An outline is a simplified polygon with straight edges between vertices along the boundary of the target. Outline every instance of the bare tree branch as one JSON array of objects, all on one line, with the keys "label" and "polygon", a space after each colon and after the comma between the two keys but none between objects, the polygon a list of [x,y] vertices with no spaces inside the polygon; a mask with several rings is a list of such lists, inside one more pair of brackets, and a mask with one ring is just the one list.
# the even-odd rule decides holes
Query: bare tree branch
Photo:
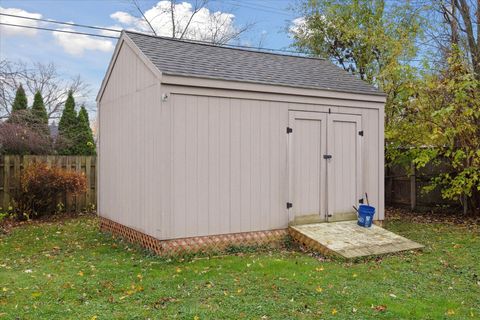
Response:
[{"label": "bare tree branch", "polygon": [[[188,21],[179,39],[183,39],[194,17],[201,9],[205,7],[208,1],[209,0],[202,0],[200,1],[196,0],[195,3],[193,10],[193,12],[190,16]],[[173,8],[172,10],[172,15],[173,13]],[[173,1],[170,2],[173,3]]]},{"label": "bare tree branch", "polygon": [[16,90],[20,84],[22,84],[28,96],[32,97],[38,90],[42,95],[47,111],[48,117],[51,119],[59,117],[67,96],[69,90],[71,90],[77,98],[86,98],[89,92],[89,87],[80,76],[78,76],[68,79],[62,76],[58,71],[56,66],[52,63],[47,64],[35,63],[28,65],[23,62],[14,62],[7,60],[0,60],[0,118],[9,118],[12,103],[14,99]]},{"label": "bare tree branch", "polygon": [[157,34],[155,30],[148,19],[145,16],[142,9],[140,7],[137,1],[138,0],[132,0],[133,5],[134,5],[140,14],[143,18],[144,22],[147,23],[154,35],[157,36]]},{"label": "bare tree branch", "polygon": [[[199,30],[196,19],[197,15],[202,9],[205,9],[210,0],[195,0],[191,8],[191,12],[186,16],[178,13],[178,7],[185,4],[177,4],[176,0],[170,0],[168,8],[162,7],[162,12],[149,20],[140,8],[136,0],[132,0],[137,10],[140,14],[139,19],[142,19],[156,35],[160,32],[160,28],[165,27],[165,25],[161,26],[153,22],[156,18],[164,14],[168,14],[171,31],[171,37],[178,39],[198,40],[207,41],[216,44],[225,44],[233,40],[239,39],[242,34],[252,29],[255,23],[250,23],[237,27],[232,27],[232,18],[229,14],[225,14],[214,12],[210,13],[208,24],[201,26],[203,30]],[[207,32],[204,31],[206,28]],[[159,10],[160,8],[157,4]]]}]

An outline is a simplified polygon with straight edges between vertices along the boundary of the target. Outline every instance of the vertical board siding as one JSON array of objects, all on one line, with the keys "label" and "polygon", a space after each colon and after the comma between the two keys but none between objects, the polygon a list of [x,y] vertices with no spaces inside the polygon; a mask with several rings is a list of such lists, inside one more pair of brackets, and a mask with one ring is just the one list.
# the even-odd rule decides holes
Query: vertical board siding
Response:
[{"label": "vertical board siding", "polygon": [[123,42],[99,104],[99,168],[100,172],[99,187],[99,215],[153,236],[161,235],[164,231],[159,223],[163,220],[161,216],[163,211],[161,190],[163,185],[159,173],[165,170],[160,141],[162,134],[160,123],[161,119],[160,82],[156,76],[126,43]]},{"label": "vertical board siding", "polygon": [[171,160],[172,172],[171,199],[173,207],[170,215],[173,222],[169,225],[173,231],[169,236],[173,238],[178,237],[192,236],[272,229],[285,227],[287,222],[285,206],[281,204],[285,201],[285,186],[280,186],[280,182],[286,175],[280,178],[279,173],[283,171],[286,165],[286,159],[280,159],[286,151],[285,125],[279,123],[281,110],[278,105],[272,102],[211,97],[206,97],[174,94],[170,98],[170,111],[173,115],[172,132],[173,155]]},{"label": "vertical board siding", "polygon": [[[287,137],[285,129],[288,124],[288,110],[296,110],[328,112],[329,107],[333,112],[362,115],[365,134],[364,146],[365,150],[363,164],[365,189],[374,203],[379,204],[377,180],[378,138],[378,110],[337,107],[209,96],[200,96],[172,93],[165,107],[165,114],[170,114],[171,127],[162,131],[168,136],[161,140],[172,145],[164,149],[172,151],[171,156],[167,156],[171,175],[168,179],[171,193],[165,195],[164,211],[162,228],[170,230],[163,238],[173,238],[283,228],[288,225],[288,213],[285,207],[288,195],[287,146]],[[354,168],[351,173],[343,172],[338,174],[354,174]]]},{"label": "vertical board siding", "polygon": [[87,187],[86,191],[77,195],[69,194],[63,194],[57,200],[58,204],[62,203],[65,207],[65,211],[81,211],[94,209],[96,206],[96,177],[95,156],[34,156],[28,155],[24,156],[18,155],[0,155],[0,208],[5,209],[13,205],[13,200],[12,195],[20,186],[20,179],[24,169],[32,162],[44,162],[51,166],[55,166],[85,174]]}]

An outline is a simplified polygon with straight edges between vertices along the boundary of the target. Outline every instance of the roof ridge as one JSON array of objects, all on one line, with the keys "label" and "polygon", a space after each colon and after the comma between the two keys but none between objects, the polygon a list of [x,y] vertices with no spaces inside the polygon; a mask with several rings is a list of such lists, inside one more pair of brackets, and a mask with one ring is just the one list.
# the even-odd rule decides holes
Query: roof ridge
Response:
[{"label": "roof ridge", "polygon": [[[123,29],[121,33],[130,33],[169,41],[183,43],[187,43],[211,47],[226,49],[249,52],[272,55],[277,56],[282,56],[298,58],[314,60],[326,61],[326,59],[321,57],[304,56],[285,53],[279,53],[266,51],[262,51],[262,48],[251,48],[242,46],[238,46],[225,44],[224,45],[211,43],[205,41],[186,39],[179,39],[170,37],[158,36],[144,33],[135,31],[127,30]],[[263,48],[263,50],[269,50],[264,48]],[[273,51],[274,49],[270,49]]]}]

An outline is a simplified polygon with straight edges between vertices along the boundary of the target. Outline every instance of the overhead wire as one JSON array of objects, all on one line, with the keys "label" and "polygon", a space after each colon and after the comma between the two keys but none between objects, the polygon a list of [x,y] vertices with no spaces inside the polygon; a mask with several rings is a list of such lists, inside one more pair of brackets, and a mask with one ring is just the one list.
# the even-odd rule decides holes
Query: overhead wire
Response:
[{"label": "overhead wire", "polygon": [[3,25],[13,27],[17,27],[40,30],[58,32],[63,33],[67,33],[81,35],[99,37],[105,38],[118,39],[119,37],[104,35],[89,33],[75,31],[69,30],[57,29],[49,28],[34,26],[30,26],[14,24],[8,23],[0,22],[0,25]]},{"label": "overhead wire", "polygon": [[[119,36],[113,36],[90,33],[71,30],[49,28],[45,27],[24,25],[8,23],[0,21],[0,25],[3,25],[11,27],[16,27],[63,33],[97,37],[113,39],[119,39]],[[44,22],[86,28],[112,32],[121,32],[120,30],[74,23],[52,20],[28,17],[17,15],[2,13],[0,13],[0,16],[6,16],[31,20],[38,20]],[[293,50],[269,48],[265,47],[252,47],[240,45],[226,44],[216,46],[253,50],[251,51],[279,52],[303,56],[308,56],[308,53]],[[208,41],[192,40],[185,40],[187,41],[211,45],[215,45]],[[405,59],[404,62],[413,62],[417,61],[421,63],[422,59]],[[183,40],[168,37],[162,37],[181,41]]]},{"label": "overhead wire", "polygon": [[[3,25],[13,27],[17,27],[40,30],[67,33],[81,35],[114,39],[118,39],[120,37],[90,33],[82,32],[71,30],[58,29],[36,26],[32,26],[2,22],[0,20],[0,25]],[[73,23],[60,21],[36,18],[27,17],[19,15],[0,13],[0,16],[6,16],[18,18],[31,20],[35,20],[48,23],[66,25],[85,28],[89,28],[103,31],[116,32],[121,32],[121,30],[117,30],[109,28],[99,27],[82,24]],[[240,45],[225,44],[220,46],[261,51],[278,52],[288,53],[290,54],[305,55],[305,53],[292,50],[282,49],[269,48],[265,47],[252,47]],[[207,41],[193,40],[186,40],[189,41],[212,45],[212,43]],[[166,38],[172,38],[170,37],[163,37]]]},{"label": "overhead wire", "polygon": [[89,25],[80,24],[69,22],[65,22],[61,21],[53,20],[38,18],[23,16],[11,14],[4,13],[0,13],[1,16],[5,16],[24,19],[49,23],[59,24],[71,26],[101,30],[113,32],[121,32],[121,30],[109,28],[93,26]]}]

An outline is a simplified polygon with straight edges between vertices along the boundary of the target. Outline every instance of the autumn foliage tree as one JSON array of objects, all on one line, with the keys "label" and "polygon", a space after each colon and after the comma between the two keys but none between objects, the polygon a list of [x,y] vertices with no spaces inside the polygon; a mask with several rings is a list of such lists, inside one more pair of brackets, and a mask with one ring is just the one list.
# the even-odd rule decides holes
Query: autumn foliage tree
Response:
[{"label": "autumn foliage tree", "polygon": [[427,191],[439,186],[444,198],[468,203],[471,212],[479,212],[480,206],[480,84],[459,49],[454,47],[447,61],[448,67],[440,72],[426,75],[422,80],[417,83],[417,94],[405,110],[405,117],[393,134],[392,138],[400,145],[405,146],[404,156],[413,160],[417,167],[422,167],[430,163],[434,163],[443,158],[453,170],[441,174],[433,179]]}]

